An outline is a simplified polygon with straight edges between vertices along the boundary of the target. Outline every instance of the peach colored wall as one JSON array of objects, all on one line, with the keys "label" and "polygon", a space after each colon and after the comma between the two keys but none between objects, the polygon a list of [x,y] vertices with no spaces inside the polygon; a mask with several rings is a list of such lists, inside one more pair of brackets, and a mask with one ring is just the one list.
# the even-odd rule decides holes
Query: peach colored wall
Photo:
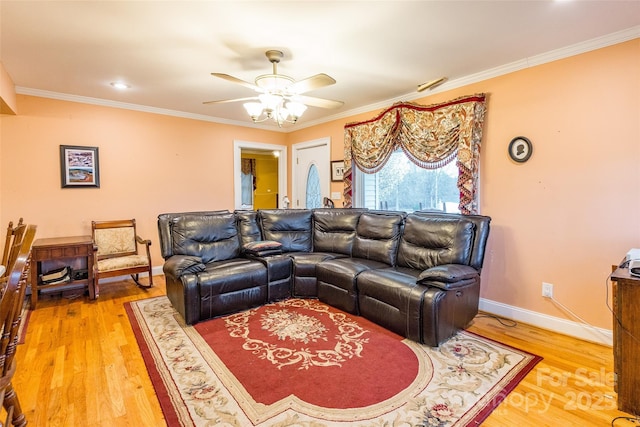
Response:
[{"label": "peach colored wall", "polygon": [[[426,97],[417,102],[431,104],[483,91],[488,97],[481,161],[481,212],[494,218],[483,273],[482,296],[487,299],[562,318],[572,318],[540,296],[541,281],[554,282],[556,298],[597,327],[611,328],[611,316],[605,304],[605,281],[612,263],[617,263],[630,247],[640,247],[640,39],[624,43]],[[89,233],[90,219],[137,217],[142,235],[153,240],[154,262],[160,265],[156,225],[157,214],[168,211],[233,208],[232,143],[233,139],[288,145],[330,136],[332,161],[343,157],[343,124],[373,117],[376,111],[285,134],[130,111],[18,95],[19,116],[0,117],[0,224],[23,215],[27,221],[39,224],[39,237]],[[101,189],[61,189],[58,155],[59,144],[100,146]],[[526,164],[514,164],[505,152],[510,139],[518,135],[528,136],[535,146],[532,158]],[[340,183],[332,183],[331,191],[342,191]]]},{"label": "peach colored wall", "polygon": [[[599,327],[611,329],[611,314],[606,305],[606,280],[613,264],[617,264],[630,247],[640,247],[640,38],[632,41],[516,72],[424,98],[415,102],[427,105],[482,92],[488,96],[481,160],[481,213],[492,216],[492,229],[483,271],[482,298],[570,320],[576,320],[541,296],[541,283],[545,281],[555,284],[555,298],[584,319]],[[343,123],[373,118],[377,112],[365,114],[288,134],[288,144],[329,136],[332,142],[332,160],[343,158]],[[507,156],[507,147],[511,139],[519,134],[530,138],[534,146],[533,155],[527,163],[517,165]],[[341,185],[332,183],[332,191],[341,191]]]},{"label": "peach colored wall", "polygon": [[[1,190],[1,225],[21,216],[28,222],[38,224],[38,237],[90,234],[90,221],[123,218],[137,218],[139,235],[152,240],[153,260],[156,266],[161,265],[156,220],[159,213],[192,210],[233,209],[233,139],[272,144],[284,144],[284,133],[273,132],[113,108],[18,95],[19,116],[1,116],[0,131],[2,185]],[[100,188],[60,188],[59,145],[99,146],[100,174]]]}]

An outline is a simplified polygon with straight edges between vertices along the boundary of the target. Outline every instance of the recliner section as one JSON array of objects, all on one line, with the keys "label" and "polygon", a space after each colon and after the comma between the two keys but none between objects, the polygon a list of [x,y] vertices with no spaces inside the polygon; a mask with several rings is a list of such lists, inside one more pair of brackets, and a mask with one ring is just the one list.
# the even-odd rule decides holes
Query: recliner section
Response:
[{"label": "recliner section", "polygon": [[[491,218],[479,215],[463,215],[428,212],[406,213],[360,209],[324,209],[279,209],[252,211],[213,211],[161,214],[157,219],[169,300],[188,324],[291,297],[315,298],[350,313],[363,316],[404,337],[436,347],[468,324],[478,312],[480,276]],[[248,250],[252,244],[270,249],[259,253]]]}]

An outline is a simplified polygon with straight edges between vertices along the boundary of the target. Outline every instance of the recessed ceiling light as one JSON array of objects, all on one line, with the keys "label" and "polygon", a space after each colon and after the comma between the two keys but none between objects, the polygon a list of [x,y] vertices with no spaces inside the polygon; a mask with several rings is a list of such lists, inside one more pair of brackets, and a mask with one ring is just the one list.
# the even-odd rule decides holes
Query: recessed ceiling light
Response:
[{"label": "recessed ceiling light", "polygon": [[122,90],[130,88],[131,86],[123,82],[112,82],[111,85],[112,86],[117,89]]}]

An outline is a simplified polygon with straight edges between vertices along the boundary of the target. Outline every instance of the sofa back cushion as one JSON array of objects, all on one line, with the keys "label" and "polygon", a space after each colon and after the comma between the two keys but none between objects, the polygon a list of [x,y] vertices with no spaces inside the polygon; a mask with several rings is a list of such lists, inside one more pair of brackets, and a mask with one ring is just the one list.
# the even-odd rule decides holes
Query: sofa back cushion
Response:
[{"label": "sofa back cushion", "polygon": [[174,255],[187,255],[200,257],[205,264],[212,261],[220,261],[238,257],[240,253],[240,242],[236,225],[236,219],[234,213],[203,215],[184,215],[174,218],[171,229],[173,246],[172,250]]},{"label": "sofa back cushion", "polygon": [[275,241],[282,243],[282,252],[310,252],[312,249],[312,211],[305,209],[275,209],[271,210],[258,210],[263,239]]},{"label": "sofa back cushion", "polygon": [[398,266],[422,270],[435,266],[445,264],[460,264],[469,265],[474,241],[475,226],[473,222],[462,218],[427,217],[414,214],[410,214],[406,219],[404,230],[399,246],[397,260]]},{"label": "sofa back cushion", "polygon": [[353,246],[352,256],[358,258],[362,258],[386,263],[391,266],[395,266],[396,262],[396,256],[405,214],[400,212],[365,212],[360,215],[356,229],[356,234]]},{"label": "sofa back cushion", "polygon": [[166,260],[173,255],[173,251],[172,232],[172,228],[175,218],[186,215],[212,215],[229,213],[229,210],[217,210],[215,211],[203,211],[193,212],[171,213],[165,213],[158,215],[158,219],[157,221],[160,244],[160,249],[162,257]]},{"label": "sofa back cushion", "polygon": [[258,222],[257,212],[253,211],[235,211],[241,246],[254,242],[262,240],[260,228]]},{"label": "sofa back cushion", "polygon": [[469,265],[479,271],[482,269],[486,245],[490,230],[491,217],[482,215],[477,215],[449,213],[428,211],[419,211],[414,213],[414,214],[427,217],[436,217],[459,218],[471,221],[475,226],[475,233],[471,257]]},{"label": "sofa back cushion", "polygon": [[313,241],[313,252],[325,252],[338,253],[350,256],[351,255],[359,217],[366,209],[315,209],[313,212],[313,222],[314,226]]}]

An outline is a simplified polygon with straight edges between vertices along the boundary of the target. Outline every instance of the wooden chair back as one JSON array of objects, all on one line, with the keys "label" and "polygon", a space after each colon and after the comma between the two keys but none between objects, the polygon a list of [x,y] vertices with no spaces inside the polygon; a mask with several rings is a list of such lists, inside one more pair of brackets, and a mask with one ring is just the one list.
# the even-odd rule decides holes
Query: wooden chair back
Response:
[{"label": "wooden chair back", "polygon": [[0,313],[0,400],[7,414],[7,418],[4,425],[19,426],[26,426],[26,418],[22,411],[17,394],[13,388],[11,381],[16,369],[15,353],[19,338],[18,334],[22,317],[22,309],[25,298],[29,267],[31,258],[31,248],[35,237],[36,225],[27,225],[21,239],[21,245],[18,250],[14,264],[7,276],[8,280],[1,286]]},{"label": "wooden chair back", "polygon": [[138,254],[138,249],[136,239],[136,223],[134,218],[130,220],[98,221],[92,221],[92,231],[94,244],[97,248],[96,257],[99,260],[115,257],[118,257]]},{"label": "wooden chair back", "polygon": [[23,223],[23,218],[20,218],[15,228],[12,221],[9,222],[6,235],[2,258],[0,265],[5,266],[5,272],[0,277],[6,277],[11,271],[17,257],[22,244],[23,237],[26,229],[26,224]]}]

